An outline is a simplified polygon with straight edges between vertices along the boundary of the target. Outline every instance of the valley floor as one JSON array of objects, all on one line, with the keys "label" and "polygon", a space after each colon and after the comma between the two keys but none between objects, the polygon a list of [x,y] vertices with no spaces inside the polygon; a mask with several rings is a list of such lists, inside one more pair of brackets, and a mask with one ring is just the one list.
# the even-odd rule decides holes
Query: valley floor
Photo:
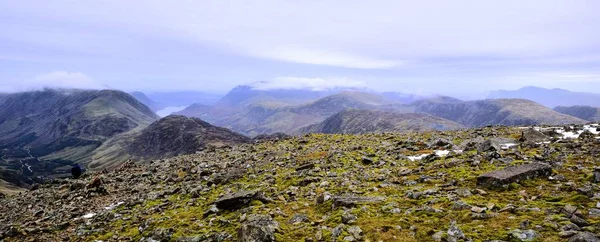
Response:
[{"label": "valley floor", "polygon": [[[213,150],[142,164],[127,163],[118,169],[105,173],[90,173],[78,180],[67,179],[41,185],[28,192],[0,199],[0,240],[11,241],[35,240],[50,241],[68,240],[101,241],[241,241],[479,241],[494,240],[517,241],[598,241],[595,236],[600,232],[600,195],[597,191],[600,174],[593,175],[600,155],[600,143],[594,128],[578,126],[573,130],[538,129],[548,135],[547,140],[540,140],[540,133],[517,127],[495,127],[454,131],[394,134],[338,135],[313,134],[300,137]],[[478,185],[477,180],[483,173],[534,162],[550,165],[552,174],[538,177],[530,176],[494,188]],[[523,131],[534,133],[520,139]]]}]

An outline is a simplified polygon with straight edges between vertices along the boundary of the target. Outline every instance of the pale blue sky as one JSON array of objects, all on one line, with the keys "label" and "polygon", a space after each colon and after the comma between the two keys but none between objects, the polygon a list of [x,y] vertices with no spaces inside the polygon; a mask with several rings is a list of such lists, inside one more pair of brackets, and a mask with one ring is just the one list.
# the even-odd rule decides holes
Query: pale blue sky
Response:
[{"label": "pale blue sky", "polygon": [[190,90],[226,91],[237,85],[261,81],[272,83],[261,88],[294,86],[320,88],[335,86],[366,86],[374,90],[446,94],[478,92],[496,89],[514,89],[529,85],[584,91],[597,90],[600,86],[600,1],[554,1],[542,0],[514,1],[438,0],[410,1],[296,0],[232,1],[218,0],[188,1],[120,0],[54,1],[0,0],[0,91],[18,91],[43,86],[94,88],[111,87],[129,91]]}]

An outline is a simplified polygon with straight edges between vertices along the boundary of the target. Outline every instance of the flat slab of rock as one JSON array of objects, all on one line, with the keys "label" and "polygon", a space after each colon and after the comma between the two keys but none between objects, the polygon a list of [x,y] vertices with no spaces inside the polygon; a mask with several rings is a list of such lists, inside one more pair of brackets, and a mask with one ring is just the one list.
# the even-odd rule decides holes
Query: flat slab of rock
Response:
[{"label": "flat slab of rock", "polygon": [[271,201],[265,197],[262,192],[250,191],[238,191],[238,192],[226,195],[215,201],[214,203],[218,209],[230,210],[234,210],[239,209],[249,204],[253,200],[258,200],[266,203]]},{"label": "flat slab of rock", "polygon": [[358,204],[367,203],[376,203],[381,202],[385,199],[382,197],[377,197],[357,196],[334,196],[331,198],[333,201],[333,207],[353,207]]},{"label": "flat slab of rock", "polygon": [[533,163],[508,167],[501,170],[494,171],[480,175],[477,179],[477,185],[493,188],[500,187],[507,185],[514,182],[517,183],[524,180],[528,180],[537,178],[542,177],[546,177],[550,176],[552,172],[552,168],[548,165],[543,163],[537,163]]}]

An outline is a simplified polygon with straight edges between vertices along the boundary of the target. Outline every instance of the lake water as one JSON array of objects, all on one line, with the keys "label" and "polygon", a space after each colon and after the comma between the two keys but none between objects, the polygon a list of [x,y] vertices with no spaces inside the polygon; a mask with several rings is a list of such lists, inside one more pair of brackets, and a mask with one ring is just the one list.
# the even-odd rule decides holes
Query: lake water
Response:
[{"label": "lake water", "polygon": [[165,117],[175,112],[181,111],[182,110],[186,108],[188,106],[169,106],[157,111],[156,113],[161,117]]}]

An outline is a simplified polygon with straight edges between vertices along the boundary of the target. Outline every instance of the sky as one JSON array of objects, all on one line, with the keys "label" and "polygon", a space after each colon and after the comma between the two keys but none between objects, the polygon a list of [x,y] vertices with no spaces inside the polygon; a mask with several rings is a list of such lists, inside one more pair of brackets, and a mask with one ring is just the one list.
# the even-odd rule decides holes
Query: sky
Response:
[{"label": "sky", "polygon": [[600,89],[600,0],[530,0],[526,1],[430,0],[413,1],[395,0],[258,0],[254,1],[202,0],[157,1],[153,0],[56,0],[50,1],[0,0],[0,92],[14,92],[42,87],[109,88],[144,92],[194,90],[222,93],[238,85],[253,84],[259,89],[282,88],[310,88],[320,90],[335,87],[365,87],[379,91],[394,91],[421,94],[465,94],[501,89],[515,89],[531,85],[550,88],[563,88],[576,91],[591,91]]}]

